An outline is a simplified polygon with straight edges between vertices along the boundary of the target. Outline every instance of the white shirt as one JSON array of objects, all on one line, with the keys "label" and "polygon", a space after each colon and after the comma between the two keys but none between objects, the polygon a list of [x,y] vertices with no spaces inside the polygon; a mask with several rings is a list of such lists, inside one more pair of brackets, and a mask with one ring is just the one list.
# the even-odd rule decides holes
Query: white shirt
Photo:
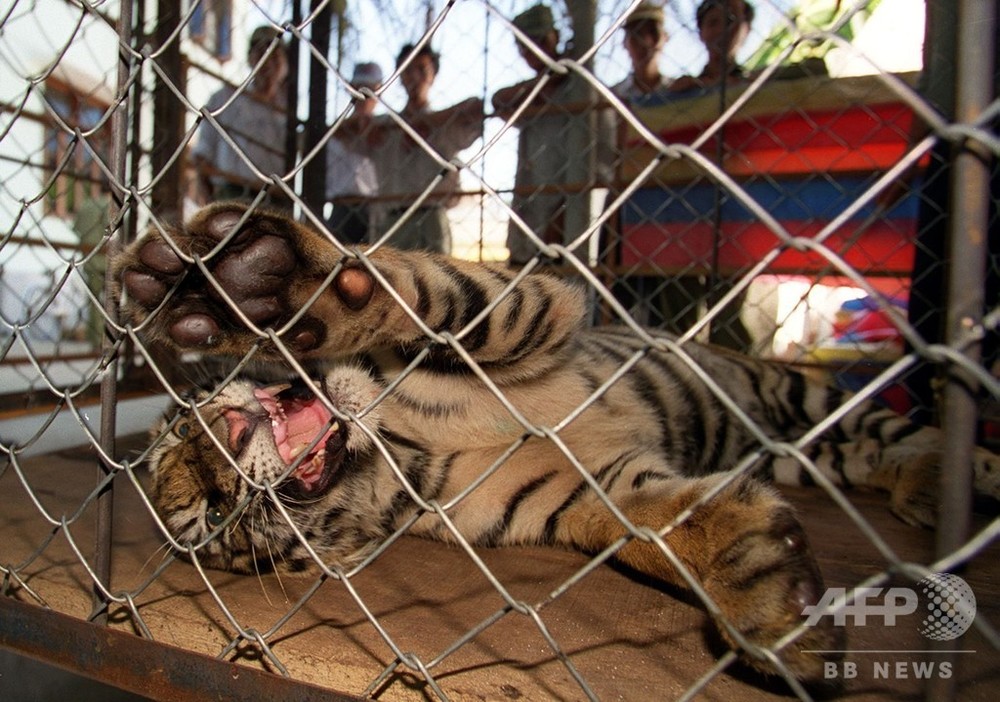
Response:
[{"label": "white shirt", "polygon": [[329,199],[346,196],[355,196],[372,197],[378,192],[378,184],[375,167],[371,159],[364,155],[348,148],[339,139],[331,139],[327,147],[327,181],[326,194]]},{"label": "white shirt", "polygon": [[[274,173],[283,174],[285,170],[285,153],[286,125],[285,112],[280,107],[266,104],[243,92],[222,112],[216,115],[216,120],[256,168],[266,176]],[[242,157],[235,152],[212,125],[204,120],[197,129],[197,141],[193,149],[193,155],[202,157],[220,171],[230,174],[251,182],[258,181],[257,177]],[[206,106],[209,111],[215,112],[231,98],[236,90],[230,86],[225,86],[211,96]],[[213,176],[212,181],[218,183],[227,182],[225,177]]]},{"label": "white shirt", "polygon": [[[384,127],[382,140],[371,148],[369,154],[378,177],[379,195],[384,196],[399,196],[400,202],[409,204],[442,172],[442,165],[405,132],[387,114],[375,118],[378,125]],[[471,145],[481,134],[481,122],[457,119],[455,123],[441,127],[422,137],[435,151],[440,158],[450,161],[463,149]],[[434,192],[446,195],[454,194],[459,188],[458,172],[451,172],[435,187]]]},{"label": "white shirt", "polygon": [[644,91],[635,84],[635,74],[633,73],[611,88],[611,92],[627,103],[632,103],[656,100],[657,103],[669,95],[669,89],[673,81],[661,75],[656,86],[651,91]]}]

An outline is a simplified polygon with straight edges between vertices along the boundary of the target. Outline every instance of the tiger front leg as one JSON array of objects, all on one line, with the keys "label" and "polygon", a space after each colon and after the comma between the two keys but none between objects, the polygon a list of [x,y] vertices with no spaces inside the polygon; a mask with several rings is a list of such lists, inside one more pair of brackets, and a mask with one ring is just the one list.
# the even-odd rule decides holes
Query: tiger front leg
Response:
[{"label": "tiger front leg", "polygon": [[[123,317],[136,324],[147,338],[183,350],[199,350],[218,355],[242,355],[270,328],[280,331],[282,340],[295,354],[304,356],[323,347],[329,339],[330,321],[340,319],[350,327],[351,311],[364,308],[374,294],[370,275],[356,273],[356,262],[344,258],[329,239],[280,215],[248,208],[236,203],[221,203],[204,208],[183,226],[150,230],[113,261],[113,275],[124,293]],[[274,355],[275,350],[264,345],[263,353]],[[207,274],[193,260],[200,257]],[[312,305],[307,304],[319,290],[319,295]]]},{"label": "tiger front leg", "polygon": [[[278,332],[282,342],[298,357],[328,358],[380,348],[409,349],[447,331],[476,359],[506,367],[523,366],[524,356],[548,358],[579,328],[585,311],[581,294],[558,278],[535,275],[515,286],[511,271],[428,254],[384,248],[357,257],[342,253],[327,237],[285,217],[233,203],[220,203],[201,210],[185,227],[168,230],[165,237],[153,229],[114,261],[113,275],[127,294],[124,317],[138,324],[147,337],[184,349],[240,355],[261,339],[268,327]],[[264,343],[260,352],[277,358],[277,350]],[[201,257],[207,275],[187,258]]]},{"label": "tiger front leg", "polygon": [[[707,605],[723,638],[754,668],[770,674],[777,670],[765,651],[806,621],[805,609],[819,602],[824,590],[823,581],[804,532],[791,507],[770,488],[752,479],[739,478],[702,504],[695,504],[718,484],[721,476],[698,479],[678,478],[653,490],[634,493],[620,508],[632,525],[660,532],[691,507],[690,515],[663,535],[663,543],[688,573],[683,575],[657,542],[633,538],[615,554],[623,564],[667,583],[685,589],[702,588],[709,601]],[[804,680],[821,681],[826,660],[837,660],[844,645],[844,634],[825,617],[775,654],[794,676]],[[627,534],[625,526],[602,504],[596,503],[563,522],[563,536],[570,544],[591,552],[607,548]],[[744,649],[735,633],[750,644]]]}]

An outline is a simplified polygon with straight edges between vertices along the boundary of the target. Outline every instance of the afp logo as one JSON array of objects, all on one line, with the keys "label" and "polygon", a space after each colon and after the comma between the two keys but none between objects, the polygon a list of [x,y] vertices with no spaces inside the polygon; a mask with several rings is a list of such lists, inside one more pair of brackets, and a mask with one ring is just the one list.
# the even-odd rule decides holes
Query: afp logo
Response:
[{"label": "afp logo", "polygon": [[937,641],[948,641],[956,639],[966,632],[973,623],[976,612],[976,598],[968,584],[960,577],[947,573],[937,573],[922,579],[918,584],[925,607],[920,633],[930,639]]},{"label": "afp logo", "polygon": [[837,608],[838,603],[847,600],[846,588],[828,588],[817,604],[805,607],[802,614],[808,617],[805,624],[813,627],[825,616],[832,616],[837,627],[847,625],[849,617],[855,626],[866,626],[868,617],[879,617],[881,626],[896,626],[896,618],[911,615],[919,611],[921,618],[919,630],[922,635],[936,641],[947,641],[956,639],[966,632],[973,623],[976,613],[976,598],[968,584],[961,577],[947,573],[935,573],[919,581],[915,590],[907,587],[877,588],[857,588],[852,602]]}]

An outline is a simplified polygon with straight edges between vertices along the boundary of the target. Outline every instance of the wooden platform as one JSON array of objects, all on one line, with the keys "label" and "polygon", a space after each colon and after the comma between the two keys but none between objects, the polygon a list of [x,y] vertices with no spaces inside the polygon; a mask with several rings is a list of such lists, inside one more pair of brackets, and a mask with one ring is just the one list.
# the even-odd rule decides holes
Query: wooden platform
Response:
[{"label": "wooden platform", "polygon": [[[138,490],[121,474],[116,485],[112,591],[131,594],[141,624],[126,605],[112,608],[112,626],[137,633],[144,626],[158,641],[217,657],[237,636],[236,627],[263,633],[269,650],[244,642],[224,658],[277,672],[282,665],[291,677],[359,696],[396,657],[374,621],[401,651],[420,657],[447,696],[453,700],[582,699],[586,696],[532,617],[511,612],[486,625],[505,604],[486,576],[461,549],[405,537],[349,583],[361,605],[342,583],[308,577],[242,576],[210,571],[205,582],[193,566],[176,560],[149,583],[165,554]],[[666,700],[679,698],[715,665],[718,651],[706,633],[707,618],[698,607],[602,565],[540,611],[539,621],[600,699]],[[91,492],[96,471],[93,451],[84,449],[29,460],[19,467],[43,507],[55,520],[68,519],[68,531],[45,522],[10,464],[0,476],[0,564],[14,564],[24,586],[9,578],[5,586],[14,597],[86,619],[90,612],[91,579],[70,545],[70,536],[86,559],[92,559],[95,510],[91,503],[74,517]],[[924,651],[929,643],[918,631],[919,615],[911,615],[886,628],[877,616],[862,626],[849,626],[849,662],[856,664],[856,677],[840,681],[840,689],[815,691],[821,696],[857,700],[924,699],[914,664],[941,663],[942,656]],[[886,561],[831,500],[817,491],[797,490],[789,493],[799,508],[829,586],[850,587],[885,567]],[[538,603],[569,580],[587,560],[578,554],[540,548],[479,551],[482,562],[517,602]],[[975,629],[953,647],[969,652],[956,655],[957,700],[993,700],[1000,683],[1000,653]],[[889,515],[878,495],[855,494],[850,497],[886,542],[906,561],[930,563],[933,534],[904,526]],[[787,686],[732,669],[712,679],[696,698],[712,701],[788,699]],[[1000,545],[994,543],[961,574],[976,594],[979,618],[1000,623]],[[405,670],[389,677],[374,693],[382,700],[434,699],[434,692],[418,675]],[[484,629],[438,663],[434,660],[481,624]]]}]

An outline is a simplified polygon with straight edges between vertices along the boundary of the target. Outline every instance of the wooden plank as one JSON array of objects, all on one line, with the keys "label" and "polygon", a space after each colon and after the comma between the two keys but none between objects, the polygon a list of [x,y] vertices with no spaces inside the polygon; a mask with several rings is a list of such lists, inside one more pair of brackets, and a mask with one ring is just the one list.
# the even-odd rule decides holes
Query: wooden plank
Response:
[{"label": "wooden plank", "polygon": [[[112,627],[131,632],[147,629],[157,641],[277,673],[283,665],[292,678],[350,694],[361,694],[395,658],[392,648],[374,625],[372,617],[396,646],[429,665],[470,631],[498,613],[504,604],[500,595],[461,549],[405,536],[350,583],[364,609],[342,583],[305,576],[244,576],[208,571],[204,579],[187,563],[174,561],[153,579],[166,555],[139,493],[123,474],[117,480],[112,592],[133,600],[111,607]],[[697,605],[608,567],[599,567],[538,613],[539,618],[600,699],[676,699],[716,662],[717,648],[706,635],[707,617]],[[0,489],[5,505],[0,514],[0,564],[15,564],[16,576],[5,580],[5,593],[84,619],[90,614],[90,577],[69,542],[90,560],[94,507],[88,504],[95,456],[84,450],[28,460],[0,474]],[[437,682],[450,699],[582,699],[582,691],[531,617],[513,612],[501,617],[430,669]],[[843,682],[846,700],[894,700],[919,693],[922,684],[911,671],[912,662],[933,660],[915,626],[869,626],[849,626],[851,660],[859,666],[857,677]],[[788,491],[799,509],[829,586],[850,587],[887,566],[885,560],[830,499],[813,489]],[[540,603],[587,562],[583,555],[544,548],[480,549],[482,561],[517,601]],[[888,514],[881,496],[856,492],[850,497],[886,542],[906,561],[928,563],[932,552],[932,534],[899,523]],[[992,700],[999,655],[975,630],[961,644],[977,653],[961,656],[957,675],[961,700]],[[1000,546],[993,545],[961,573],[975,591],[980,616],[996,623],[1000,607]],[[734,670],[713,680],[698,698],[712,700],[785,700],[785,685]],[[380,689],[380,700],[423,700],[434,696],[417,674],[405,669],[389,676]],[[874,660],[903,665],[908,677],[877,678],[871,667]],[[262,632],[267,648],[246,640],[223,654],[238,630]],[[42,508],[66,528],[46,523],[16,474],[22,474]],[[133,455],[146,439],[121,442],[123,455]],[[889,649],[908,653],[872,654]]]}]

